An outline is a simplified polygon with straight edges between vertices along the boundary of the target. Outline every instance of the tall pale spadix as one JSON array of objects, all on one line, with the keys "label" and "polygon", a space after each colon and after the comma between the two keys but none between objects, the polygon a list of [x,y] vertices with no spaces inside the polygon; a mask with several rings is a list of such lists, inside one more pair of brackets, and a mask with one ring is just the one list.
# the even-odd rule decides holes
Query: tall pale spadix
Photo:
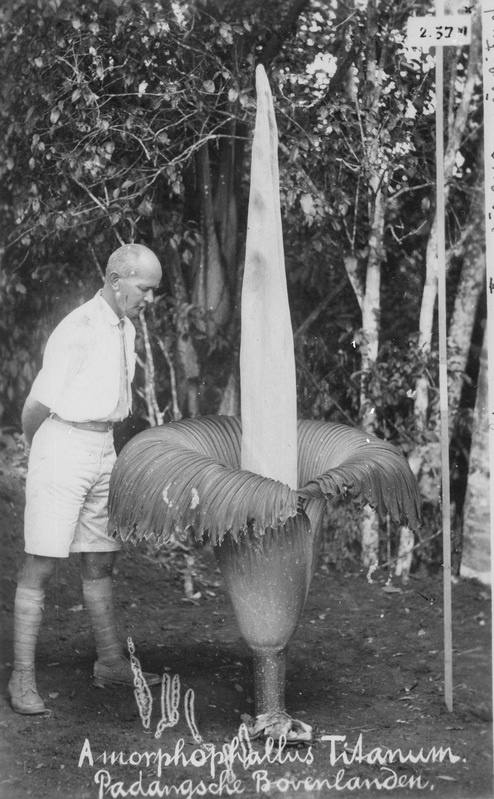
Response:
[{"label": "tall pale spadix", "polygon": [[278,160],[278,135],[270,86],[263,66],[259,65],[256,71],[257,110],[253,143],[245,266],[242,296],[240,368],[241,382],[241,415],[242,421],[241,468],[285,483],[293,489],[297,489],[297,427],[296,384],[294,350],[286,281],[280,210]]}]

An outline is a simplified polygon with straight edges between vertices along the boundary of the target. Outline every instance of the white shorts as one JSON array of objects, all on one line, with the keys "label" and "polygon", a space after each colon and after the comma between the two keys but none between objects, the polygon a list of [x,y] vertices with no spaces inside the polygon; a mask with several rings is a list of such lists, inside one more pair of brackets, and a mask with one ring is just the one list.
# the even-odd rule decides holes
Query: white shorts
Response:
[{"label": "white shorts", "polygon": [[113,431],[101,432],[81,430],[48,417],[36,433],[31,447],[26,485],[26,503],[24,524],[26,553],[50,557],[66,558],[72,552],[101,552],[116,551],[120,549],[120,543],[107,535],[108,515],[108,498],[110,475],[116,458],[113,441]]}]

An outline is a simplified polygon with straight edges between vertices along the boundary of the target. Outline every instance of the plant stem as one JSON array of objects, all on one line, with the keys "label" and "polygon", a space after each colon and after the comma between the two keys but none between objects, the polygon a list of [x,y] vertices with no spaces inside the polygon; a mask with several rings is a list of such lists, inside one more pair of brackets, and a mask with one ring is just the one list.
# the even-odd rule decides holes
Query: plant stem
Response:
[{"label": "plant stem", "polygon": [[254,652],[254,667],[255,701],[256,715],[285,710],[285,686],[286,648],[279,650],[258,650]]}]

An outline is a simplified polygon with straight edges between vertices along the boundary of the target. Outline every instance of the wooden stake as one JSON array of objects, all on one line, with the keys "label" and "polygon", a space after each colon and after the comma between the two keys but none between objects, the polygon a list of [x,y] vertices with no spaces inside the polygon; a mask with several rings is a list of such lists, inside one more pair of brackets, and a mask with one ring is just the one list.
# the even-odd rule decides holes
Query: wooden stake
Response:
[{"label": "wooden stake", "polygon": [[[494,178],[494,6],[490,0],[482,0],[482,29],[484,100],[483,106],[484,114],[484,154],[486,265],[487,299],[487,329],[486,333],[489,344],[494,341]],[[490,504],[491,514],[490,523],[491,545],[491,575],[492,573],[492,553],[494,553],[494,394],[494,346],[488,346],[488,389],[489,425],[490,475]],[[494,614],[491,623],[492,638],[494,638]],[[494,694],[494,669],[492,690]]]},{"label": "wooden stake", "polygon": [[445,46],[461,46],[471,41],[471,16],[467,13],[444,15],[444,0],[436,0],[436,16],[412,17],[408,18],[408,44],[420,48],[435,46],[436,62],[436,224],[437,270],[439,347],[439,383],[441,430],[440,442],[441,454],[442,489],[443,578],[445,703],[450,712],[453,708],[451,572],[451,529],[448,400],[447,349],[446,267],[445,226],[445,204],[443,82],[443,50]]},{"label": "wooden stake", "polygon": [[[443,84],[443,47],[436,47],[436,206],[437,236],[438,304],[439,348],[439,380],[440,402],[441,436],[442,504],[443,538],[443,600],[444,622],[444,658],[445,702],[448,710],[453,711],[452,637],[451,566],[451,523],[450,500],[449,424],[447,358],[446,264],[445,227],[444,143]],[[442,16],[444,12],[444,0],[436,0],[436,16]]]}]

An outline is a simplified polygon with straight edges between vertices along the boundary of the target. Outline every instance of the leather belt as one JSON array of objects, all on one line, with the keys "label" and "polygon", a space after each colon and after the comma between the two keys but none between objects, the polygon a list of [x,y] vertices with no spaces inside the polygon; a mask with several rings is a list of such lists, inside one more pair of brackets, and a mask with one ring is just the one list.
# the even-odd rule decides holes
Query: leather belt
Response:
[{"label": "leather belt", "polygon": [[66,420],[54,413],[51,414],[51,418],[66,425],[79,429],[96,432],[109,432],[113,427],[113,422],[107,421],[98,421],[78,422]]}]

